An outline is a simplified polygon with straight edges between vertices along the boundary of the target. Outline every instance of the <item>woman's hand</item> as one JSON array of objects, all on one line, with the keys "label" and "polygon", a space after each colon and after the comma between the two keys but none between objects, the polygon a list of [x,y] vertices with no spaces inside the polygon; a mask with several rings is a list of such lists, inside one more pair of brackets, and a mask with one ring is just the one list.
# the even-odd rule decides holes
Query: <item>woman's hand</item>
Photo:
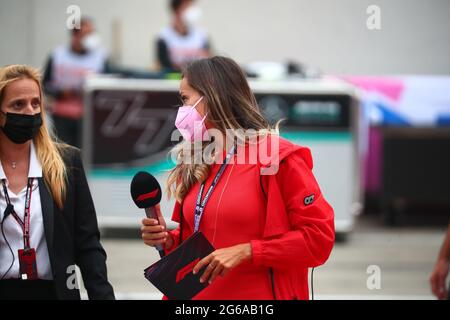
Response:
[{"label": "woman's hand", "polygon": [[145,244],[154,247],[159,244],[163,244],[168,251],[173,245],[173,239],[171,235],[167,232],[166,228],[166,224],[161,212],[159,203],[155,207],[157,214],[158,220],[153,219],[149,218],[145,218],[142,220],[142,224],[141,228],[142,238]]},{"label": "woman's hand", "polygon": [[446,279],[449,272],[449,266],[450,262],[446,259],[439,259],[436,264],[433,272],[430,278],[430,282],[433,294],[440,300],[448,299],[447,298],[449,288],[446,287]]},{"label": "woman's hand", "polygon": [[210,285],[218,275],[223,276],[229,272],[229,271],[245,261],[250,260],[252,256],[251,245],[250,243],[246,243],[230,247],[216,250],[198,262],[193,271],[194,274],[198,273],[206,264],[207,266],[203,274],[200,279],[200,282],[204,283],[206,280]]}]

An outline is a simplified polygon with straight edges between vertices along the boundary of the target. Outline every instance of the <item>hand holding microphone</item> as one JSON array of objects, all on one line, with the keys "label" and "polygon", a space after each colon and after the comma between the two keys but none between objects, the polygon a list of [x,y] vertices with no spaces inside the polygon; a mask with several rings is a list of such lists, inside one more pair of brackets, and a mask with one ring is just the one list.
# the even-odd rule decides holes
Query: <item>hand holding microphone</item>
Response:
[{"label": "hand holding microphone", "polygon": [[159,245],[164,245],[166,249],[170,249],[173,244],[173,239],[168,233],[166,229],[166,224],[160,210],[160,206],[159,204],[155,206],[157,213],[158,220],[151,218],[144,218],[142,221],[142,225],[141,230],[142,234],[142,238],[147,245],[155,247]]},{"label": "hand holding microphone", "polygon": [[159,252],[162,258],[164,255],[164,248],[169,248],[173,245],[173,241],[166,229],[166,224],[161,213],[159,202],[162,200],[161,188],[155,177],[148,173],[140,171],[133,178],[130,189],[132,198],[136,205],[140,208],[145,210],[147,218],[143,219],[141,229],[142,233],[142,237],[145,243],[156,248]]}]

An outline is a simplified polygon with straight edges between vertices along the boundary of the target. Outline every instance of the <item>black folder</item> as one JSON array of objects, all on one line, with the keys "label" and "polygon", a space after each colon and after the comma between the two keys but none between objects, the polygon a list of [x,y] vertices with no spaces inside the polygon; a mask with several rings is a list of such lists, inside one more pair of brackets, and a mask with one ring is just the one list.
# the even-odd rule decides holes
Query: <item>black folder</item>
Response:
[{"label": "black folder", "polygon": [[215,250],[211,243],[207,239],[202,232],[197,232],[181,244],[173,251],[149,267],[144,270],[145,278],[150,282],[171,300],[190,300],[208,285],[205,283],[200,283],[200,277],[207,266],[203,267],[195,276],[192,272],[195,265],[203,258],[211,253]]}]

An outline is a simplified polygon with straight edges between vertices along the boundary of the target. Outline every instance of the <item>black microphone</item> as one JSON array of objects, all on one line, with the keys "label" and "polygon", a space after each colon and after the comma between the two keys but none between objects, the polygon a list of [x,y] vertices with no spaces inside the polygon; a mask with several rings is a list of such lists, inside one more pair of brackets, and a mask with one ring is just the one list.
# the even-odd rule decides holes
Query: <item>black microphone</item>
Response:
[{"label": "black microphone", "polygon": [[[159,223],[158,217],[155,206],[161,201],[162,194],[160,185],[154,176],[147,172],[140,171],[134,176],[132,180],[130,189],[132,198],[137,207],[144,209],[147,217],[149,218],[156,219]],[[158,244],[155,248],[159,251],[160,257],[164,256],[163,244]]]}]

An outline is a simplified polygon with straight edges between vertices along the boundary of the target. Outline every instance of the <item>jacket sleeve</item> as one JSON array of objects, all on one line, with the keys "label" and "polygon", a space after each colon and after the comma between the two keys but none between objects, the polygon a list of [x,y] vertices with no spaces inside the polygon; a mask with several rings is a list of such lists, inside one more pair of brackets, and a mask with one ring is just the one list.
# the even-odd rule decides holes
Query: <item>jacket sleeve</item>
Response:
[{"label": "jacket sleeve", "polygon": [[72,172],[74,181],[75,203],[75,255],[76,263],[79,267],[83,278],[83,281],[88,293],[89,299],[115,299],[113,289],[107,278],[106,255],[105,251],[100,243],[100,235],[98,227],[96,213],[84,170],[79,151],[73,153],[72,159],[73,163]]},{"label": "jacket sleeve", "polygon": [[159,38],[158,38],[156,42],[157,46],[156,53],[160,67],[163,69],[171,70],[175,68],[173,67],[168,48],[166,43],[163,39]]},{"label": "jacket sleeve", "polygon": [[[181,208],[181,204],[177,201],[176,200],[174,207],[172,215],[172,221],[180,223],[179,224],[179,226],[175,229],[169,231],[169,234],[172,236],[173,240],[173,244],[171,248],[169,250],[165,249],[165,254],[169,254],[171,252],[180,245],[180,230],[181,226],[180,222],[182,218],[180,212]],[[185,232],[185,230],[182,231]]]},{"label": "jacket sleeve", "polygon": [[[273,202],[276,194],[281,194],[279,205],[285,210],[280,210],[275,213],[287,215],[290,230],[277,235],[251,241],[252,251],[252,261],[256,265],[278,268],[301,267],[314,267],[322,264],[329,258],[335,239],[334,222],[334,211],[324,198],[312,172],[312,159],[306,162],[300,153],[293,153],[284,159],[276,176],[268,177],[268,200]],[[270,224],[271,220],[267,219],[266,224]],[[267,206],[269,211],[274,206]],[[271,212],[272,218],[274,213]]]},{"label": "jacket sleeve", "polygon": [[61,98],[62,91],[57,88],[53,85],[53,59],[51,54],[47,59],[44,69],[42,84],[43,82],[43,88],[46,95],[50,96],[55,99]]},{"label": "jacket sleeve", "polygon": [[164,251],[166,255],[173,251],[173,250],[177,248],[180,243],[179,237],[180,235],[180,227],[178,226],[177,228],[169,231],[169,235],[173,238],[173,244],[171,248],[169,249],[164,249]]}]

